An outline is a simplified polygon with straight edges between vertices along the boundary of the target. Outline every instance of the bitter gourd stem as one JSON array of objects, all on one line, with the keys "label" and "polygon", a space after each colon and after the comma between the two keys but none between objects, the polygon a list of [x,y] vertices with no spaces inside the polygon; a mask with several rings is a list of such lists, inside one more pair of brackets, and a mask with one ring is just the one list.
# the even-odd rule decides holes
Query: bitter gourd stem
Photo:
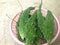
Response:
[{"label": "bitter gourd stem", "polygon": [[23,8],[19,0],[17,0],[18,3],[21,7],[22,12],[23,10]]},{"label": "bitter gourd stem", "polygon": [[[7,17],[12,20],[11,16],[10,18],[8,14],[6,14]],[[16,21],[13,19],[13,20],[15,23]]]},{"label": "bitter gourd stem", "polygon": [[39,6],[40,10],[42,7],[42,2],[43,4],[42,0],[41,0],[41,4]]}]

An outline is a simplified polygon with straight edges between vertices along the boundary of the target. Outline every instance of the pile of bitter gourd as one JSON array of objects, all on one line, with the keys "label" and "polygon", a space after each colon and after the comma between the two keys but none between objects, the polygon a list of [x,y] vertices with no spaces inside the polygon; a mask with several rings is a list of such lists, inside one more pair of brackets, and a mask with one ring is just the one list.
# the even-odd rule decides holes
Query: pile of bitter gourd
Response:
[{"label": "pile of bitter gourd", "polygon": [[[52,38],[53,38],[54,28],[54,18],[51,11],[48,10],[47,15],[48,16],[44,17],[42,16],[41,7],[42,4],[41,4],[38,9],[39,10],[36,10],[31,16],[30,12],[31,10],[35,8],[36,7],[29,7],[25,10],[23,11],[25,12],[21,12],[18,20],[16,26],[17,36],[19,40],[25,43],[25,45],[41,45],[41,39],[42,39],[46,40],[46,43],[47,41],[49,45]],[[42,41],[43,41],[44,40],[42,40]]]}]

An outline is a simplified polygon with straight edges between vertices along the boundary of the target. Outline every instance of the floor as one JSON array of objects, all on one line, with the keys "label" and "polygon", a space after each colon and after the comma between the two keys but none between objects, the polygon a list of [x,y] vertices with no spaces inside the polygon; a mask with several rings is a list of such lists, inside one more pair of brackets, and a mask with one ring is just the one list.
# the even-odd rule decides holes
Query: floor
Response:
[{"label": "floor", "polygon": [[[22,9],[25,10],[23,9],[25,9],[30,6],[38,6],[38,5],[40,2],[40,0],[19,0],[19,2],[18,4],[18,0],[0,0],[0,45],[18,45],[12,38],[10,34],[10,29],[11,25],[10,27],[11,21],[16,14],[21,11],[22,11]],[[55,14],[59,21],[60,23],[60,0],[43,0],[43,8],[45,8],[50,10],[54,13],[52,14]],[[60,34],[59,37],[57,39],[52,45],[60,45]],[[21,9],[21,4],[22,6],[23,8],[22,7]]]}]

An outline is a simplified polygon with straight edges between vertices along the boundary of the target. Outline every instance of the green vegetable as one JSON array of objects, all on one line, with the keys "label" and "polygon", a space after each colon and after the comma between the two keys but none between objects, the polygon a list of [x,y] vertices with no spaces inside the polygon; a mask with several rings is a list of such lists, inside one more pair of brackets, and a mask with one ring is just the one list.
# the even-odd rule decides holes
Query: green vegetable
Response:
[{"label": "green vegetable", "polygon": [[25,36],[26,40],[26,43],[29,44],[33,45],[34,42],[36,37],[36,32],[35,23],[34,23],[36,19],[36,14],[37,16],[36,10],[33,15],[29,18],[25,26],[25,33],[24,31],[26,38]]},{"label": "green vegetable", "polygon": [[41,32],[43,23],[44,21],[44,17],[42,15],[42,11],[41,13],[42,9],[41,11],[42,4],[42,0],[38,10],[37,11],[37,17],[38,29],[37,34],[39,38],[42,38],[43,37],[43,33]]},{"label": "green vegetable", "polygon": [[54,18],[51,11],[48,10],[48,13],[44,21],[43,26],[41,31],[43,32],[44,37],[47,41],[49,44],[52,38],[53,38],[54,30]]},{"label": "green vegetable", "polygon": [[[25,29],[23,28],[26,23],[27,20],[28,20],[30,14],[29,14],[31,10],[35,7],[30,7],[25,10],[23,13],[21,13],[17,23],[17,25],[16,28],[19,33],[18,34],[21,38],[24,39],[24,37],[25,35],[24,35],[24,31]],[[20,25],[18,26],[18,25]],[[18,28],[17,28],[18,27]]]},{"label": "green vegetable", "polygon": [[43,38],[44,38],[44,36],[42,32],[41,33],[42,28],[43,20],[44,22],[44,17],[42,15],[41,9],[42,5],[42,1],[41,3],[38,10],[37,11],[37,28],[36,35],[37,33],[36,45],[41,45],[41,43],[40,39]]}]

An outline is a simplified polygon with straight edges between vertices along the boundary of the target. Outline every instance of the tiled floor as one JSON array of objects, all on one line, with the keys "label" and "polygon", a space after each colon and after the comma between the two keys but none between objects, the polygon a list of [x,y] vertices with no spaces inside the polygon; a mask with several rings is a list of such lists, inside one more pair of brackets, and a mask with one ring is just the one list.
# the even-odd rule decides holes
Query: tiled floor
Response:
[{"label": "tiled floor", "polygon": [[[21,11],[21,8],[17,1],[18,0],[0,0],[0,45],[18,45],[12,38],[9,31],[10,29],[10,25],[11,21],[16,14]],[[51,10],[57,17],[60,23],[60,0],[43,0],[43,8],[46,8]],[[23,9],[27,9],[26,8],[33,5],[34,6],[38,5],[40,1],[41,0],[19,0],[22,5]],[[57,40],[55,40],[57,41],[52,44],[53,45],[60,45],[60,35]],[[11,19],[10,19],[6,16],[8,15]],[[36,3],[35,5],[33,4]]]}]

